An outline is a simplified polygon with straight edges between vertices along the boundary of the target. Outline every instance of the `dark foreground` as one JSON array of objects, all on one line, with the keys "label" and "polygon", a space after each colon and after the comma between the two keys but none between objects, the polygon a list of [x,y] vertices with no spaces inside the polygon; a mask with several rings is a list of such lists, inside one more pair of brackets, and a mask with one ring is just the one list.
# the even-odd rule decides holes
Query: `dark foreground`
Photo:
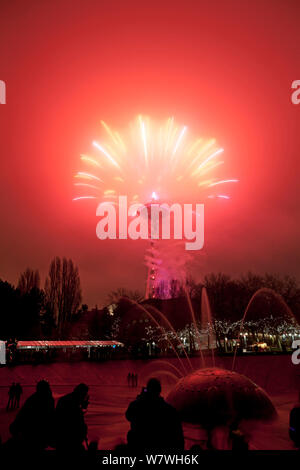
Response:
[{"label": "dark foreground", "polygon": [[[55,400],[69,392],[80,382],[86,382],[90,388],[90,403],[86,416],[89,441],[98,440],[98,448],[102,450],[114,449],[118,445],[125,443],[129,425],[125,418],[125,412],[130,401],[134,399],[149,376],[157,376],[162,380],[163,390],[162,395],[166,396],[174,383],[178,374],[174,368],[181,366],[173,359],[169,364],[162,361],[113,361],[101,363],[63,363],[33,366],[27,365],[12,367],[1,367],[0,372],[0,434],[3,442],[9,438],[9,424],[13,421],[16,411],[6,412],[8,386],[14,381],[20,381],[24,391],[21,403],[34,391],[36,383],[39,379],[45,378],[49,380]],[[248,424],[248,430],[250,437],[250,449],[256,451],[281,451],[292,450],[293,446],[288,435],[288,424],[289,412],[297,398],[297,383],[298,371],[289,365],[290,358],[275,357],[270,359],[258,357],[252,357],[252,362],[238,364],[239,368],[248,370],[248,376],[267,389],[276,408],[279,416],[278,421],[270,425],[254,422]],[[197,426],[184,424],[185,449],[189,449],[194,445],[205,439],[205,432]],[[139,381],[137,389],[128,387],[126,378],[129,371],[138,373]],[[50,458],[55,458],[55,453],[50,453]],[[281,367],[283,373],[278,377]],[[283,363],[284,359],[287,363],[285,367]],[[259,381],[264,380],[264,385]]]}]

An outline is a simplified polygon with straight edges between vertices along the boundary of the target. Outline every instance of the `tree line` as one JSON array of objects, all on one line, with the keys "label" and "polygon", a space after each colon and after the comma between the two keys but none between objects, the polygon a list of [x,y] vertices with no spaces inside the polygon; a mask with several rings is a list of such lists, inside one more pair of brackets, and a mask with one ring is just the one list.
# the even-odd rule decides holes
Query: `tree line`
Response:
[{"label": "tree line", "polygon": [[[80,313],[88,311],[88,305],[81,305],[82,297],[78,267],[69,259],[56,257],[51,261],[43,289],[38,270],[27,268],[20,276],[16,287],[0,279],[0,325],[1,339],[9,339],[15,337],[19,339],[66,339],[69,335],[71,328],[81,317]],[[250,272],[237,278],[221,273],[211,273],[205,276],[199,284],[188,278],[184,286],[172,281],[171,298],[185,297],[187,290],[193,302],[200,306],[204,286],[208,294],[215,331],[219,338],[236,336],[236,330],[251,298],[259,289],[266,289],[262,296],[257,296],[251,304],[248,312],[245,326],[251,331],[258,329],[278,331],[289,322],[290,311],[300,324],[300,286],[295,278],[288,276],[281,277],[273,274],[258,275]],[[145,300],[141,293],[120,288],[113,291],[107,298],[107,306],[88,315],[88,339],[117,339],[126,343],[129,335],[130,342],[134,342],[143,338],[148,340],[153,338],[157,333],[151,322],[141,322],[143,314],[138,310],[139,321],[135,323],[135,331],[138,331],[138,338],[131,334],[131,330],[127,329],[127,315],[132,306],[132,301],[139,304]],[[189,315],[186,315],[189,336],[193,337]],[[267,290],[273,291],[276,295],[270,294]]]},{"label": "tree line", "polygon": [[17,338],[19,340],[55,337],[59,339],[63,337],[72,319],[79,311],[82,298],[80,279],[78,268],[71,259],[55,257],[50,264],[49,271],[42,289],[39,272],[28,267],[20,276],[16,287],[5,281],[0,280],[0,323],[1,339]]}]

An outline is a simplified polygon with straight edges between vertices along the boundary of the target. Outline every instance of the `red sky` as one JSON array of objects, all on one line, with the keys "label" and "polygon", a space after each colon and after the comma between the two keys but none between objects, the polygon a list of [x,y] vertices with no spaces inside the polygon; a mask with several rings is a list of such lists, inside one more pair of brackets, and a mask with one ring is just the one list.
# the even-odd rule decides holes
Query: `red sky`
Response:
[{"label": "red sky", "polygon": [[47,0],[0,0],[0,77],[7,85],[7,105],[0,105],[0,140],[1,210],[0,277],[16,284],[19,273],[28,266],[39,269],[44,280],[51,258],[56,255],[70,257],[79,265],[85,302],[101,305],[110,291],[121,286],[143,290],[146,271],[143,261],[144,243],[129,241],[99,241],[95,234],[96,223],[95,208],[90,202],[79,205],[73,202],[73,173],[78,170],[79,154],[86,152],[99,130],[101,118],[116,128],[123,127],[139,112],[159,119],[174,115],[177,121],[192,127],[195,133],[214,136],[226,151],[226,174],[240,178],[230,201],[220,201],[206,209],[205,249],[194,256],[200,266],[198,277],[210,271],[224,271],[234,275],[251,270],[261,273],[267,271],[300,276],[299,237],[299,187],[300,105],[291,104],[291,82],[300,78],[300,2],[296,0],[151,1]]}]

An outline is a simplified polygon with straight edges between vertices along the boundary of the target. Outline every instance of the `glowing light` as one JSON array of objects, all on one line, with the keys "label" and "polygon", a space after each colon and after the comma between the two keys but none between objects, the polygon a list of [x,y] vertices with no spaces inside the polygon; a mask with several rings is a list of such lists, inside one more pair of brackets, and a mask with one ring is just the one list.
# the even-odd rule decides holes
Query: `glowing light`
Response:
[{"label": "glowing light", "polygon": [[230,197],[226,195],[215,195],[217,196],[213,195],[209,195],[208,198],[212,199],[213,198],[228,199],[230,199]]},{"label": "glowing light", "polygon": [[178,138],[174,148],[173,151],[173,155],[175,154],[178,148],[185,133],[187,128],[187,126],[184,126]]},{"label": "glowing light", "polygon": [[108,134],[112,139],[114,143],[118,145],[118,140],[111,129],[110,128],[102,119],[101,122],[102,125],[105,129]]},{"label": "glowing light", "polygon": [[124,182],[124,179],[122,177],[118,176],[117,176],[113,178],[114,180],[115,181]]},{"label": "glowing light", "polygon": [[215,162],[211,162],[207,165],[200,171],[200,175],[202,176],[206,174],[217,167],[224,164],[224,161],[219,161]]},{"label": "glowing light", "polygon": [[84,172],[78,172],[77,175],[74,176],[80,178],[94,179],[98,181],[103,182],[100,178],[92,174]]},{"label": "glowing light", "polygon": [[115,135],[118,140],[121,147],[124,153],[125,151],[126,153],[126,146],[118,132],[115,132]]},{"label": "glowing light", "polygon": [[218,199],[230,199],[225,193],[217,195],[207,189],[221,184],[237,182],[237,179],[221,179],[217,173],[219,167],[225,163],[218,157],[224,150],[218,146],[215,138],[208,138],[193,136],[191,130],[187,133],[188,127],[177,124],[172,116],[163,122],[156,122],[145,116],[140,115],[129,125],[128,130],[122,130],[122,136],[105,122],[101,121],[101,135],[98,140],[93,140],[94,154],[80,155],[81,163],[90,165],[94,167],[90,172],[86,172],[84,168],[74,176],[80,180],[75,185],[79,190],[81,186],[90,189],[91,197],[78,194],[80,198],[97,198],[101,200],[114,199],[120,195],[126,194],[129,200],[138,201],[145,204],[149,199],[149,194],[154,202],[162,197],[169,202],[193,201],[196,197],[199,202],[206,197]]},{"label": "glowing light", "polygon": [[236,179],[229,179],[227,180],[223,180],[215,182],[210,184],[209,187],[210,187],[222,184],[229,183],[234,183],[239,181]]},{"label": "glowing light", "polygon": [[[198,149],[195,157],[190,160],[188,167],[189,169],[193,167],[197,162],[198,160],[204,156],[211,147],[213,147],[216,142],[216,140],[214,139],[209,139],[208,141],[203,143],[202,147],[199,150]],[[188,154],[191,156],[192,158],[192,154]],[[202,143],[202,139],[198,139],[201,140]]]},{"label": "glowing light", "polygon": [[167,124],[167,134],[165,146],[165,152],[167,152],[169,147],[170,135],[172,130],[174,119],[173,117],[169,118],[168,117]]},{"label": "glowing light", "polygon": [[220,148],[222,149],[219,149],[213,153],[202,162],[198,167],[192,174],[192,176],[193,176],[199,172],[201,168],[202,168],[211,160],[224,151],[224,149]]},{"label": "glowing light", "polygon": [[201,143],[202,143],[203,139],[200,138],[198,139],[192,144],[187,152],[188,155],[191,155],[196,148],[198,148]]},{"label": "glowing light", "polygon": [[141,116],[139,116],[140,123],[141,129],[142,138],[144,149],[144,154],[146,163],[148,163],[148,159],[147,144],[146,134],[145,125],[144,121],[143,121]]},{"label": "glowing light", "polygon": [[210,183],[213,181],[211,180],[202,180],[204,181],[200,181],[198,184],[199,187],[204,186],[209,187]]},{"label": "glowing light", "polygon": [[111,155],[97,142],[95,140],[93,143],[93,146],[97,148],[99,150],[110,160],[112,164],[118,167],[120,166],[118,164]]},{"label": "glowing light", "polygon": [[86,161],[88,163],[92,164],[101,168],[101,164],[96,160],[90,157],[85,155],[82,155],[80,156],[81,160]]},{"label": "glowing light", "polygon": [[94,196],[80,196],[82,197],[77,197],[73,198],[73,201],[88,199],[96,199],[96,197]]}]

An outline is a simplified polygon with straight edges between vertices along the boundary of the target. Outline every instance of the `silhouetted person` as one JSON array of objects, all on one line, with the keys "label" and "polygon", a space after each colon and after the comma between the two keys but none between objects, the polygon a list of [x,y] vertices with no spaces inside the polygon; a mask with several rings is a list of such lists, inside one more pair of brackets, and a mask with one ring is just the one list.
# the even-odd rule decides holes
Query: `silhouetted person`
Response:
[{"label": "silhouetted person", "polygon": [[132,376],[133,375],[129,372],[127,376],[127,381],[129,388],[131,386]]},{"label": "silhouetted person", "polygon": [[54,405],[54,401],[49,383],[44,380],[42,380],[37,383],[36,392],[27,399],[17,415],[15,420],[10,426],[10,431],[13,437],[14,441],[19,443],[27,449],[29,448],[37,450],[41,450],[47,448],[52,442],[53,433]]},{"label": "silhouetted person", "polygon": [[289,435],[291,439],[294,443],[297,448],[300,448],[300,393],[299,391],[298,403],[296,403],[290,413],[289,430]]},{"label": "silhouetted person", "polygon": [[56,447],[58,451],[73,452],[80,452],[84,450],[84,443],[87,443],[87,427],[84,418],[84,412],[87,408],[89,399],[88,394],[88,386],[84,384],[79,384],[72,392],[60,398],[57,404],[55,413],[56,417],[55,422]]},{"label": "silhouetted person", "polygon": [[157,379],[153,378],[148,381],[147,388],[143,389],[142,393],[137,397],[135,401],[131,402],[126,412],[126,418],[131,424],[131,428],[127,435],[128,446],[135,451],[172,450],[184,449],[184,441],[181,423],[177,414],[177,411],[160,396],[161,390],[161,384]]},{"label": "silhouetted person", "polygon": [[9,397],[6,409],[8,412],[10,409],[14,409],[15,396],[16,390],[16,386],[15,382],[13,382],[9,389],[8,394]]},{"label": "silhouetted person", "polygon": [[239,430],[238,429],[231,432],[231,447],[233,451],[248,451],[249,449],[249,444],[247,440],[245,435]]},{"label": "silhouetted person", "polygon": [[23,392],[23,391],[22,387],[20,383],[17,383],[15,387],[15,397],[14,408],[19,408],[20,404],[20,399]]}]

